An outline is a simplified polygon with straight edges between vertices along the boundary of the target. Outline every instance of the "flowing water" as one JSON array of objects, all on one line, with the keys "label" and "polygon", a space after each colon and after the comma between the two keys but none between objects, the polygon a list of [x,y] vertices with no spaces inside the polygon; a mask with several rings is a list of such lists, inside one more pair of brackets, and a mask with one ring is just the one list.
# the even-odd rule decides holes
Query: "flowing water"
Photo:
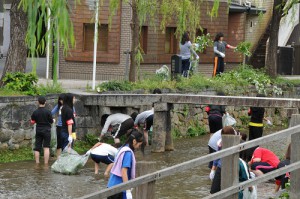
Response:
[{"label": "flowing water", "polygon": [[[103,175],[105,165],[101,164],[100,169],[101,174],[94,176],[94,164],[90,159],[85,167],[81,169],[78,175],[63,175],[51,172],[50,168],[46,168],[42,165],[36,167],[34,161],[26,161],[11,163],[0,164],[0,198],[19,199],[30,199],[75,198],[98,191],[105,188],[107,183]],[[156,184],[156,198],[161,199],[197,199],[205,197],[209,192],[211,181],[208,179],[209,171],[206,164],[199,167],[159,180]],[[160,153],[152,153],[147,149],[144,156],[137,152],[137,161],[141,160],[150,161],[155,161],[157,170],[169,167],[176,164],[181,163],[206,154],[208,153],[207,143],[209,135],[196,138],[182,139],[176,139],[174,143],[175,151]],[[52,159],[50,165],[55,161]]]}]

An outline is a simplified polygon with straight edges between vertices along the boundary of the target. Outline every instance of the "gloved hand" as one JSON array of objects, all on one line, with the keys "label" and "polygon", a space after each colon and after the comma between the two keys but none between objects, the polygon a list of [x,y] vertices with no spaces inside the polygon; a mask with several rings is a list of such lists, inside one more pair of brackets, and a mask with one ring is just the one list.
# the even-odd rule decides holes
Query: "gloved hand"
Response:
[{"label": "gloved hand", "polygon": [[225,58],[225,54],[221,52],[219,53],[222,58]]},{"label": "gloved hand", "polygon": [[216,171],[215,170],[211,170],[209,177],[211,181],[212,179],[213,181],[215,174]]},{"label": "gloved hand", "polygon": [[68,140],[69,143],[72,143],[73,139],[71,135],[69,135]]},{"label": "gloved hand", "polygon": [[269,120],[267,120],[267,125],[272,126],[273,125],[271,121]]},{"label": "gloved hand", "polygon": [[197,54],[196,58],[197,62],[199,60],[199,56]]},{"label": "gloved hand", "polygon": [[90,155],[91,153],[91,149],[87,151],[86,154],[86,155]]},{"label": "gloved hand", "polygon": [[129,199],[133,199],[132,195],[131,190],[126,190],[126,198]]}]

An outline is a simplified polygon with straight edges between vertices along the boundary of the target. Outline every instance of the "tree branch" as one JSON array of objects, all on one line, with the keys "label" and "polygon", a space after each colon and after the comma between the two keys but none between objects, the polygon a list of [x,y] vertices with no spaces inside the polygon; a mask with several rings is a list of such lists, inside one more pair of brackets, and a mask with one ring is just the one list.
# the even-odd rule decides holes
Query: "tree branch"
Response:
[{"label": "tree branch", "polygon": [[284,3],[283,11],[283,15],[281,16],[283,16],[287,15],[290,9],[296,4],[300,3],[300,0],[295,0],[289,3],[287,2]]}]

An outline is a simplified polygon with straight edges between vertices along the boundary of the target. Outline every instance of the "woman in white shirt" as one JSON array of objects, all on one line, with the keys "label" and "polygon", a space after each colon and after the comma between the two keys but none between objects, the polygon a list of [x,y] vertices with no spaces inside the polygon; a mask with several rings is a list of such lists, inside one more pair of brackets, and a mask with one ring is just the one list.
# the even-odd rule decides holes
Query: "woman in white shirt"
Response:
[{"label": "woman in white shirt", "polygon": [[182,37],[179,47],[180,45],[180,55],[182,59],[182,75],[185,77],[187,77],[190,66],[190,62],[191,52],[193,53],[197,60],[199,60],[199,56],[197,54],[192,48],[192,43],[190,41],[189,34],[188,32],[184,32],[184,35],[183,33]]}]

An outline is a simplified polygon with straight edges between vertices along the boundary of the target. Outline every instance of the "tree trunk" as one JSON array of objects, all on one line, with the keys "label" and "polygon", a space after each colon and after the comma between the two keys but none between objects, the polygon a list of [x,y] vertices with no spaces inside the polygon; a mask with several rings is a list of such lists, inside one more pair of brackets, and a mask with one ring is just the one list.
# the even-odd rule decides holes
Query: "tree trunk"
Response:
[{"label": "tree trunk", "polygon": [[132,38],[131,55],[131,59],[129,75],[129,81],[130,81],[134,82],[136,79],[136,69],[138,65],[137,60],[136,62],[136,57],[138,49],[139,41],[139,30],[140,28],[138,15],[137,4],[136,0],[133,0],[132,3],[132,22],[131,26],[132,32]]},{"label": "tree trunk", "polygon": [[27,30],[27,17],[26,13],[21,9],[23,8],[18,9],[19,4],[21,0],[13,0],[11,5],[10,16],[11,21],[10,26],[10,43],[7,56],[6,59],[5,65],[0,82],[0,86],[4,86],[2,81],[4,77],[7,72],[25,72],[26,66],[27,51],[27,47],[25,41],[26,34]]},{"label": "tree trunk", "polygon": [[278,5],[282,4],[282,0],[274,0],[273,11],[273,15],[271,20],[270,31],[269,43],[268,44],[266,62],[266,68],[267,72],[271,77],[275,77],[277,74],[277,55],[278,43],[278,39],[279,31],[280,21],[282,17],[282,11],[281,7],[278,7]]}]

